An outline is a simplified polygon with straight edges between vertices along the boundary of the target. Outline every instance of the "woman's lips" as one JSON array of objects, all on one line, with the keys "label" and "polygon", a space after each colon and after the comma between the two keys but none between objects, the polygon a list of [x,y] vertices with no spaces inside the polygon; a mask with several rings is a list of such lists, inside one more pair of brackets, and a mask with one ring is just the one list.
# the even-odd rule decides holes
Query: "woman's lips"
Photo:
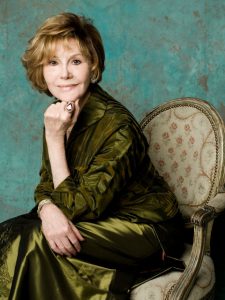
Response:
[{"label": "woman's lips", "polygon": [[65,91],[69,91],[73,89],[77,86],[76,84],[72,84],[70,85],[61,85],[57,86],[62,90]]}]

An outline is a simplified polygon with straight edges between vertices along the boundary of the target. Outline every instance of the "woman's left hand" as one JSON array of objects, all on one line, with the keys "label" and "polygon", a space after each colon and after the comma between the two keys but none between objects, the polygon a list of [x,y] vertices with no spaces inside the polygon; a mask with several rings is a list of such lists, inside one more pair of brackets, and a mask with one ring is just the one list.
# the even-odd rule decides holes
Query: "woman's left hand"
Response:
[{"label": "woman's left hand", "polygon": [[65,255],[70,257],[74,256],[81,251],[81,247],[80,242],[84,241],[84,239],[76,227],[63,213],[55,204],[51,203],[43,206],[40,212],[40,216],[42,223],[42,231],[52,250],[57,253],[61,255]]}]

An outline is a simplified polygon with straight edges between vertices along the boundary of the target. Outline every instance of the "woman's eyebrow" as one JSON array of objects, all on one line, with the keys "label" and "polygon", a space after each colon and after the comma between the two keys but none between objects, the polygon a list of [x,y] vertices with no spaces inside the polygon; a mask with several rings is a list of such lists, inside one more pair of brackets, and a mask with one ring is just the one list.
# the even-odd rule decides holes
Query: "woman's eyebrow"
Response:
[{"label": "woman's eyebrow", "polygon": [[[75,54],[71,54],[69,57],[69,59],[79,56],[83,56],[83,54],[81,53],[73,53]],[[60,57],[56,55],[54,55],[49,58],[53,59],[60,59]]]},{"label": "woman's eyebrow", "polygon": [[69,57],[72,58],[78,56],[83,56],[83,54],[81,53],[77,53],[73,54]]}]

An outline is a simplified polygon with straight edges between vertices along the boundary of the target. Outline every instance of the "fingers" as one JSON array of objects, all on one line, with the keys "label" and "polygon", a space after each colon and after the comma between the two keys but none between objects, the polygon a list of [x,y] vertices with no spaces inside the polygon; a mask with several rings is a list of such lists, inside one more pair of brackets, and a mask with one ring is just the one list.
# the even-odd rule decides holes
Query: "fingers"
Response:
[{"label": "fingers", "polygon": [[63,256],[65,256],[72,257],[76,255],[80,250],[78,252],[77,248],[81,250],[80,245],[76,248],[72,244],[68,239],[69,238],[65,238],[60,240],[55,241],[49,240],[51,241],[48,241],[50,247],[54,252]]},{"label": "fingers", "polygon": [[76,237],[79,241],[84,241],[84,239],[77,228],[76,228],[74,224],[70,221],[71,228],[73,231]]},{"label": "fingers", "polygon": [[49,245],[54,252],[58,254],[63,255],[70,257],[72,257],[78,254],[81,250],[81,248],[80,241],[84,241],[84,239],[78,230],[73,224],[70,220],[69,223],[69,230],[61,236],[50,237],[52,238],[46,237],[48,241]]},{"label": "fingers", "polygon": [[56,245],[54,241],[50,240],[51,241],[48,241],[50,247],[54,252],[63,256],[64,254],[62,250]]},{"label": "fingers", "polygon": [[62,121],[71,122],[72,119],[75,123],[77,119],[80,112],[80,108],[79,99],[75,101],[64,102],[66,101],[60,102],[58,102],[54,104],[51,104],[47,109],[44,114],[45,118],[49,118],[55,120],[61,119]]},{"label": "fingers", "polygon": [[51,111],[56,112],[54,111],[59,111],[63,112],[64,111],[70,113],[70,114],[74,112],[75,110],[78,111],[80,110],[79,99],[75,100],[77,101],[63,101],[52,104],[50,104],[46,110],[46,112]]},{"label": "fingers", "polygon": [[59,246],[61,251],[63,251],[64,255],[71,257],[76,255],[78,251],[79,253],[80,250],[80,245],[79,247],[79,251],[75,248],[73,244],[72,244],[68,238],[65,238],[60,241],[60,245]]},{"label": "fingers", "polygon": [[70,257],[74,256],[81,251],[81,247],[80,242],[84,240],[79,231],[71,221],[67,219],[67,218],[57,206],[53,205],[53,206],[49,207],[49,212],[43,215],[42,219],[41,228],[42,232],[49,244],[49,245],[53,251],[61,255],[65,255]]},{"label": "fingers", "polygon": [[79,241],[76,235],[72,229],[72,228],[71,226],[71,231],[67,234],[67,238],[70,244],[70,248],[71,246],[78,252],[82,251],[81,250],[81,246]]},{"label": "fingers", "polygon": [[73,102],[68,102],[65,107],[64,109],[70,114],[71,114],[75,111],[74,110],[75,107]]},{"label": "fingers", "polygon": [[67,236],[70,242],[76,250],[78,252],[82,251],[81,250],[81,247],[80,242],[83,241],[84,241],[84,239],[77,228],[76,228],[74,224],[71,221],[69,222],[70,226],[71,232],[67,234],[69,235]]},{"label": "fingers", "polygon": [[75,248],[78,253],[81,251],[81,246],[78,240],[75,240],[70,242],[72,243],[74,248]]}]

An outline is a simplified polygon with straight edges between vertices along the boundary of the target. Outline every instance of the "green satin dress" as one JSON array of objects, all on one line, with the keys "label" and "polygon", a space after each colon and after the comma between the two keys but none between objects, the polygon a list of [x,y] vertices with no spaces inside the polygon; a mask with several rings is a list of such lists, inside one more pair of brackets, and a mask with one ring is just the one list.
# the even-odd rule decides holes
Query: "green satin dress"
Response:
[{"label": "green satin dress", "polygon": [[[148,145],[139,126],[127,109],[101,89],[97,84],[91,87],[91,94],[80,115],[73,129],[69,138],[65,143],[67,159],[71,174],[54,190],[47,148],[45,138],[43,144],[43,156],[40,174],[40,182],[35,191],[35,208],[29,213],[6,221],[0,225],[0,300],[8,299],[13,300],[47,300],[51,299],[58,300],[88,300],[129,299],[129,294],[132,286],[136,281],[138,274],[154,265],[156,257],[161,257],[161,253],[177,256],[181,253],[183,246],[183,224],[178,209],[176,200],[166,184],[155,170],[147,154]],[[36,212],[37,203],[46,198],[51,199],[77,227],[85,239],[81,246],[83,250],[75,257],[71,258],[55,254],[50,248],[41,231],[41,224]]]}]

